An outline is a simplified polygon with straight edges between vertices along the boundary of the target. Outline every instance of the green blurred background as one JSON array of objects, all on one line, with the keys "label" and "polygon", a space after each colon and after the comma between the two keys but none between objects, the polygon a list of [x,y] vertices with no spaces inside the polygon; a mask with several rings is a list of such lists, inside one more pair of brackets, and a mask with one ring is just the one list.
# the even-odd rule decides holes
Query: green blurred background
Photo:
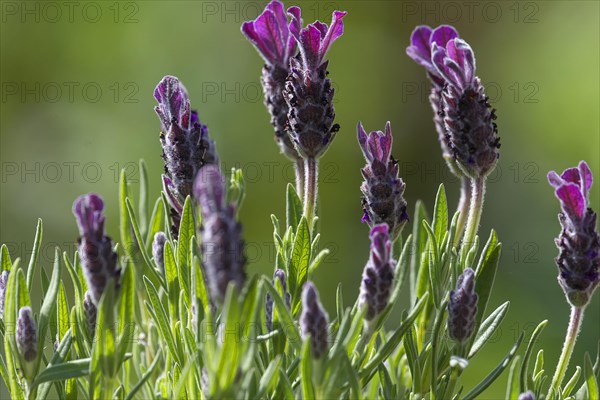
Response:
[{"label": "green blurred background", "polygon": [[[332,254],[314,277],[327,307],[333,313],[335,286],[342,281],[346,301],[356,297],[362,268],[368,256],[368,228],[360,223],[360,168],[364,163],[355,138],[357,121],[362,121],[367,130],[381,130],[390,119],[395,138],[393,155],[399,159],[411,216],[417,199],[423,199],[430,211],[438,185],[445,182],[452,207],[457,203],[458,186],[441,159],[427,96],[429,88],[422,69],[404,54],[414,25],[452,23],[475,50],[478,70],[497,111],[502,145],[500,163],[490,179],[480,233],[486,237],[494,227],[504,247],[491,307],[510,299],[511,308],[499,335],[477,356],[463,378],[467,388],[488,373],[500,360],[523,328],[529,333],[541,319],[551,320],[542,337],[548,371],[554,370],[568,319],[568,307],[556,282],[554,237],[559,233],[558,203],[544,177],[549,169],[561,170],[585,158],[599,181],[599,3],[590,1],[506,2],[416,2],[365,1],[299,2],[306,23],[316,18],[329,22],[333,8],[347,10],[345,33],[330,52],[330,76],[336,89],[336,112],[341,131],[322,162],[320,194],[321,242],[332,248]],[[293,169],[277,150],[258,84],[262,60],[238,30],[243,20],[255,18],[266,2],[201,1],[75,2],[1,2],[1,176],[0,241],[8,245],[13,257],[29,258],[37,217],[44,220],[43,268],[49,268],[55,244],[72,253],[77,234],[70,206],[77,195],[94,190],[107,199],[108,232],[118,238],[117,177],[119,168],[126,168],[129,179],[138,179],[137,159],[144,158],[149,166],[151,196],[159,196],[162,162],[152,90],[164,74],[174,74],[184,82],[203,122],[208,124],[226,170],[238,165],[247,176],[247,197],[241,213],[252,273],[271,273],[273,264],[271,213],[284,217],[285,184],[293,175]],[[584,352],[595,353],[600,333],[600,297],[597,293],[587,313],[571,366],[582,363]],[[480,398],[503,398],[506,375]],[[600,211],[598,183],[591,191],[592,206]],[[400,318],[398,309],[391,324]]]}]

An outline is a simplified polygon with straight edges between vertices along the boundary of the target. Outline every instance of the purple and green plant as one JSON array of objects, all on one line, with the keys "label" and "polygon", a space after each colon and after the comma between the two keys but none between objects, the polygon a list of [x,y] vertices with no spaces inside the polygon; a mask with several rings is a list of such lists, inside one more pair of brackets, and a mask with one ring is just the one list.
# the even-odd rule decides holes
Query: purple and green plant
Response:
[{"label": "purple and green plant", "polygon": [[[357,266],[364,268],[357,296],[350,298],[337,284],[335,308],[328,310],[319,298],[317,272],[330,252],[321,246],[320,224],[316,224],[318,162],[337,135],[332,85],[328,75],[328,50],[344,31],[345,12],[334,11],[330,25],[317,21],[304,26],[299,6],[285,10],[281,1],[273,0],[255,20],[243,23],[242,31],[265,60],[262,79],[267,106],[280,150],[296,164],[296,183],[287,185],[285,219],[272,214],[274,258],[265,263],[247,261],[240,212],[247,187],[241,170],[221,171],[215,144],[191,107],[188,93],[178,77],[165,76],[155,88],[165,171],[155,182],[163,187],[150,214],[146,208],[149,192],[146,165],[141,160],[139,189],[132,186],[123,170],[119,184],[119,235],[108,236],[104,201],[98,194],[85,194],[74,200],[73,211],[80,238],[74,254],[57,248],[50,277],[37,263],[43,229],[39,220],[28,266],[10,256],[7,245],[0,248],[0,331],[5,349],[0,355],[0,375],[13,399],[136,398],[257,398],[344,398],[477,399],[509,369],[506,399],[592,399],[598,391],[598,366],[587,356],[566,384],[562,385],[584,314],[600,279],[600,239],[589,197],[593,174],[586,163],[548,176],[561,205],[557,263],[559,284],[573,310],[565,342],[552,382],[545,371],[543,350],[539,350],[532,369],[529,364],[547,321],[542,321],[531,334],[525,352],[518,355],[524,336],[522,332],[493,369],[473,386],[466,386],[462,376],[473,372],[472,362],[499,332],[511,302],[493,305],[492,288],[501,260],[502,246],[493,230],[481,249],[478,234],[487,175],[497,166],[499,142],[492,110],[476,72],[474,52],[452,26],[416,27],[407,54],[425,68],[432,85],[430,99],[444,159],[463,183],[457,213],[450,214],[444,185],[439,186],[430,219],[421,200],[413,207],[403,198],[406,186],[392,153],[393,138],[389,121],[383,131],[366,132],[358,123],[358,145],[350,156],[367,160],[360,172],[364,181],[355,194],[362,193],[362,222],[369,224],[369,249]],[[41,306],[32,302],[30,296],[40,286],[42,295]],[[260,267],[272,270],[267,276],[256,272]],[[402,230],[411,223],[411,233]]]}]

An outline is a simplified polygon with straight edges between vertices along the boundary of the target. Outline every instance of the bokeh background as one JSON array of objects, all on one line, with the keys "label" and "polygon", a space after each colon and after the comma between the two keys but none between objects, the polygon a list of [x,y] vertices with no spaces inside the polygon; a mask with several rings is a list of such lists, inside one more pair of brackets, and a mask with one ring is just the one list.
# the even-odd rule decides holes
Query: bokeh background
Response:
[{"label": "bokeh background", "polygon": [[[429,87],[422,69],[404,54],[413,27],[419,24],[452,23],[476,51],[477,68],[497,113],[502,145],[500,163],[490,179],[480,233],[486,237],[493,227],[504,246],[491,307],[509,299],[512,305],[499,335],[475,359],[462,380],[468,388],[498,363],[522,329],[529,333],[543,318],[551,321],[541,338],[548,370],[554,370],[568,320],[568,307],[556,282],[554,237],[559,233],[558,205],[544,175],[551,169],[561,170],[585,159],[600,180],[599,97],[599,3],[590,1],[484,2],[361,1],[294,2],[302,7],[305,23],[317,18],[329,22],[333,9],[346,9],[345,34],[330,51],[330,75],[336,89],[337,122],[343,127],[322,162],[320,201],[322,240],[333,252],[314,277],[327,307],[333,312],[335,286],[342,281],[347,300],[357,295],[361,272],[368,255],[368,229],[360,223],[360,168],[364,163],[355,138],[357,121],[362,121],[367,130],[383,129],[386,120],[391,121],[395,139],[393,154],[399,161],[411,215],[417,198],[423,200],[431,212],[438,184],[445,182],[451,206],[455,207],[459,186],[442,161],[427,98]],[[244,170],[247,180],[247,197],[240,215],[248,243],[249,273],[271,273],[273,264],[271,213],[284,217],[285,185],[293,177],[293,168],[277,151],[258,80],[263,61],[239,32],[242,21],[255,18],[266,2],[220,1],[161,1],[111,2],[38,2],[2,1],[0,66],[2,90],[0,121],[1,149],[0,242],[8,244],[12,256],[29,259],[37,217],[44,220],[43,268],[50,268],[54,245],[72,253],[77,234],[70,206],[77,195],[94,190],[107,199],[108,232],[118,238],[117,179],[119,169],[126,168],[130,181],[139,178],[138,160],[143,157],[148,165],[152,198],[159,196],[162,163],[158,138],[159,122],[154,112],[153,88],[165,73],[177,75],[187,86],[192,102],[217,143],[225,171],[236,165]],[[596,295],[587,313],[571,366],[582,363],[584,352],[595,353],[600,333],[600,293]],[[503,398],[506,374],[480,398]],[[592,207],[600,211],[598,183],[591,192]],[[399,308],[390,324],[398,321]]]}]

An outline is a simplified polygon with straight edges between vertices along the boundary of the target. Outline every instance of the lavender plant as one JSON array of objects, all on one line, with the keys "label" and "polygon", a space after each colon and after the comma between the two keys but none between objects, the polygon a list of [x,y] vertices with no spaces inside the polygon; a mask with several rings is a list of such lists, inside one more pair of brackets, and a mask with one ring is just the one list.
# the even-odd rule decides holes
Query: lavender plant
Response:
[{"label": "lavender plant", "polygon": [[[343,34],[345,12],[335,10],[330,26],[318,21],[303,27],[300,8],[289,7],[287,17],[281,2],[273,0],[256,20],[244,23],[241,30],[264,58],[263,81],[265,101],[280,149],[297,165],[296,185],[287,184],[285,219],[272,215],[275,258],[270,276],[259,276],[246,261],[239,213],[246,187],[241,170],[233,170],[228,181],[220,168],[216,149],[178,77],[164,77],[155,89],[165,172],[161,179],[163,190],[147,214],[148,180],[140,179],[138,207],[124,170],[119,181],[119,234],[114,243],[105,230],[105,203],[98,194],[86,194],[75,200],[73,210],[80,237],[74,255],[57,248],[50,278],[37,264],[44,226],[38,221],[31,260],[25,268],[9,254],[6,244],[0,250],[0,332],[4,344],[0,374],[12,399],[258,398],[343,398],[476,399],[508,369],[506,399],[597,399],[599,361],[593,364],[588,354],[567,383],[563,383],[585,308],[599,283],[600,239],[588,197],[593,178],[587,163],[547,176],[561,204],[558,266],[560,286],[573,310],[563,351],[551,383],[545,369],[543,349],[538,351],[533,368],[529,365],[538,338],[549,321],[542,321],[533,332],[523,353],[519,353],[524,333],[480,382],[470,388],[461,378],[471,372],[470,364],[500,327],[508,311],[509,301],[492,308],[491,293],[502,249],[494,230],[480,250],[478,234],[486,179],[497,163],[499,145],[493,112],[475,70],[474,52],[452,27],[416,27],[407,54],[425,68],[431,81],[435,125],[448,166],[464,182],[456,213],[450,214],[444,185],[440,185],[430,219],[421,200],[413,207],[412,232],[402,235],[411,207],[404,199],[405,184],[399,174],[389,121],[384,131],[367,132],[358,124],[358,145],[353,156],[367,159],[362,172],[363,220],[370,226],[370,243],[357,298],[345,302],[341,284],[337,286],[335,310],[327,310],[320,301],[314,275],[330,251],[319,247],[320,235],[316,219],[318,163],[338,132],[326,57],[333,42]],[[39,280],[42,305],[33,304],[30,297]],[[403,290],[411,294],[403,310],[401,299]],[[143,177],[147,176],[144,162],[139,162]]]}]

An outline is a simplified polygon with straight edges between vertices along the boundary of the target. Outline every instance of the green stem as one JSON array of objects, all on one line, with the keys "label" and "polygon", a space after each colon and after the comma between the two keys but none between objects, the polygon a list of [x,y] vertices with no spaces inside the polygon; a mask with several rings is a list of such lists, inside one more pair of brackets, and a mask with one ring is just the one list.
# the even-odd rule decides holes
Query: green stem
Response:
[{"label": "green stem", "polygon": [[461,239],[464,232],[465,226],[469,212],[469,207],[471,199],[471,183],[469,179],[463,177],[461,180],[461,190],[460,197],[457,209],[460,213],[458,218],[456,232],[454,241],[454,245],[458,247]]},{"label": "green stem", "polygon": [[470,249],[473,245],[478,229],[482,212],[485,193],[485,177],[481,177],[472,180],[470,208],[465,234],[463,241],[463,248],[464,254],[467,254]]},{"label": "green stem", "polygon": [[297,191],[298,196],[302,196],[304,193],[305,170],[305,164],[303,159],[299,158],[295,163],[296,188],[296,193]]},{"label": "green stem", "polygon": [[550,400],[556,396],[559,392],[560,385],[561,385],[569,363],[583,319],[584,307],[572,307],[570,319],[564,344],[548,394],[546,399]]},{"label": "green stem", "polygon": [[318,187],[318,160],[314,158],[307,158],[304,163],[305,164],[304,211],[304,215],[307,220],[309,228],[312,229],[312,225],[315,214],[315,209]]}]

